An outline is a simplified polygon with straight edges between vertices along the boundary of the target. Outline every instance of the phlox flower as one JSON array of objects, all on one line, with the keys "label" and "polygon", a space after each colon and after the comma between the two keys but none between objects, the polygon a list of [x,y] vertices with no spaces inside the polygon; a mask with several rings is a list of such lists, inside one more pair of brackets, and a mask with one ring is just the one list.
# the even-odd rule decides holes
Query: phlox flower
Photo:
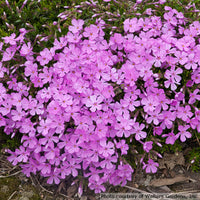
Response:
[{"label": "phlox flower", "polygon": [[177,85],[181,83],[179,83],[174,80],[172,80],[174,79],[170,77],[167,81],[164,82],[165,87],[168,88],[170,87],[172,91],[175,91],[177,88],[176,84]]},{"label": "phlox flower", "polygon": [[164,14],[164,19],[169,23],[175,26],[177,25],[177,20],[175,16],[174,17],[174,12],[173,11],[169,11],[169,12]]},{"label": "phlox flower", "polygon": [[35,148],[36,144],[37,146],[38,140],[37,141],[36,137],[29,137],[25,135],[24,135],[21,140],[22,143],[23,141],[23,146],[25,147],[29,147],[31,149]]},{"label": "phlox flower", "polygon": [[3,116],[4,116],[8,114],[9,112],[10,114],[10,111],[12,107],[13,106],[9,103],[4,101],[1,103],[0,112]]},{"label": "phlox flower", "polygon": [[102,161],[100,163],[101,168],[104,169],[104,168],[109,169],[111,169],[115,166],[112,164],[117,162],[117,157],[115,156],[111,156],[113,157],[107,157]]},{"label": "phlox flower", "polygon": [[14,166],[18,164],[19,160],[18,162],[18,157],[16,152],[12,152],[11,150],[7,149],[6,152],[7,152],[11,155],[6,159],[14,165]]},{"label": "phlox flower", "polygon": [[143,149],[148,153],[152,148],[153,142],[151,141],[147,141],[149,142],[145,142],[143,145]]},{"label": "phlox flower", "polygon": [[11,60],[14,56],[15,55],[15,51],[11,50],[11,48],[7,48],[6,51],[4,51],[2,60],[0,61],[7,61]]},{"label": "phlox flower", "polygon": [[72,174],[73,177],[77,177],[78,173],[78,169],[81,169],[81,165],[77,163],[75,159],[70,159],[68,163],[67,168],[66,170],[67,174]]},{"label": "phlox flower", "polygon": [[175,55],[181,65],[183,65],[187,63],[188,59],[188,54],[184,52],[177,51],[176,50]]},{"label": "phlox flower", "polygon": [[0,127],[5,126],[6,125],[6,121],[4,117],[0,114]]},{"label": "phlox flower", "polygon": [[60,111],[61,113],[61,109],[58,102],[56,101],[51,101],[48,106],[47,109],[50,114],[54,114],[55,115],[59,113]]},{"label": "phlox flower", "polygon": [[197,118],[200,122],[200,110],[196,110],[195,113],[196,120]]},{"label": "phlox flower", "polygon": [[140,28],[137,23],[138,22],[137,18],[133,18],[131,19],[127,19],[123,22],[124,26],[124,31],[127,32],[129,31],[131,33],[138,31]]},{"label": "phlox flower", "polygon": [[177,139],[179,137],[176,135],[172,132],[171,132],[167,134],[163,134],[162,137],[167,137],[166,142],[166,144],[170,144],[173,145]]},{"label": "phlox flower", "polygon": [[106,139],[102,139],[101,141],[100,139],[100,145],[101,147],[99,149],[99,153],[103,155],[105,157],[106,157],[110,156],[114,154],[114,144],[113,143],[109,141],[107,144]]},{"label": "phlox flower", "polygon": [[85,177],[89,177],[89,180],[90,182],[95,181],[99,181],[100,179],[100,173],[103,171],[99,169],[97,169],[94,167],[90,166],[89,168],[90,172],[86,174],[85,173]]},{"label": "phlox flower", "polygon": [[18,161],[19,162],[27,162],[29,158],[30,154],[30,153],[27,149],[22,146],[20,146],[18,150],[17,148],[15,152],[16,153]]},{"label": "phlox flower", "polygon": [[166,70],[165,74],[165,78],[170,79],[170,78],[175,82],[179,83],[181,80],[181,76],[180,78],[179,74],[182,74],[183,70],[180,68],[175,69],[175,67],[173,67],[169,70]]},{"label": "phlox flower", "polygon": [[40,65],[44,66],[45,65],[49,63],[49,62],[52,58],[54,54],[54,52],[52,52],[47,48],[44,49],[44,50],[40,52],[40,56],[36,56],[38,57],[36,58],[39,63],[40,61]]},{"label": "phlox flower", "polygon": [[17,34],[13,33],[9,36],[3,37],[1,38],[3,39],[5,43],[12,45],[16,45],[16,37],[15,39],[16,35]]},{"label": "phlox flower", "polygon": [[107,134],[107,129],[108,131],[107,125],[106,127],[103,123],[99,123],[101,124],[98,124],[95,130],[95,133],[99,139],[105,138]]},{"label": "phlox flower", "polygon": [[172,128],[173,123],[176,118],[176,114],[175,112],[167,111],[163,111],[160,116],[161,122],[162,122],[160,126],[161,128],[165,129],[167,127],[168,129]]},{"label": "phlox flower", "polygon": [[72,26],[69,26],[69,30],[74,33],[76,33],[80,31],[83,27],[84,21],[80,19],[79,20],[73,19],[72,19],[71,23],[72,21]]},{"label": "phlox flower", "polygon": [[106,86],[102,92],[103,96],[106,98],[114,97],[115,95],[114,90],[112,86],[107,86],[107,88]]},{"label": "phlox flower", "polygon": [[33,47],[32,47],[30,42],[26,43],[28,44],[23,44],[22,48],[21,46],[20,54],[23,56],[32,55],[33,54],[32,51]]},{"label": "phlox flower", "polygon": [[44,112],[44,106],[41,102],[40,104],[36,99],[30,99],[29,102],[29,106],[31,107],[28,107],[32,110],[30,110],[30,114],[33,116],[37,114],[38,115],[45,113]]},{"label": "phlox flower", "polygon": [[52,75],[52,70],[46,67],[43,68],[43,73],[39,73],[39,78],[41,78],[41,79],[44,84],[51,81]]},{"label": "phlox flower", "polygon": [[55,50],[64,48],[67,44],[67,41],[65,37],[60,37],[59,40],[56,38],[53,44],[54,44],[54,48],[53,46],[54,50]]},{"label": "phlox flower", "polygon": [[80,150],[79,143],[80,145],[79,140],[78,142],[76,137],[71,137],[70,142],[69,142],[67,147],[66,148],[67,150],[70,154],[79,152]]},{"label": "phlox flower", "polygon": [[26,61],[24,65],[26,66],[25,69],[25,73],[24,71],[25,76],[28,76],[26,77],[31,76],[33,78],[38,75],[38,65],[37,64],[32,62],[33,61]]},{"label": "phlox flower", "polygon": [[194,83],[199,84],[200,82],[200,70],[198,70],[200,69],[196,70],[192,73],[191,80],[195,81],[194,82]]},{"label": "phlox flower", "polygon": [[159,127],[154,127],[153,134],[153,135],[157,134],[155,135],[161,135],[163,131],[163,129],[162,128],[158,126]]},{"label": "phlox flower", "polygon": [[188,55],[188,62],[183,66],[188,70],[190,70],[192,67],[193,70],[197,69],[197,65],[198,67],[197,63],[198,59],[195,55],[196,54],[192,53]]},{"label": "phlox flower", "polygon": [[30,176],[31,173],[36,174],[37,170],[37,164],[34,159],[30,158],[29,161],[29,163],[22,165],[21,164],[22,170],[22,171],[27,177],[31,177]]},{"label": "phlox flower", "polygon": [[153,111],[157,108],[155,107],[159,105],[158,98],[152,95],[149,95],[149,96],[142,98],[141,103],[143,106],[144,104],[144,110],[145,112],[152,111]]},{"label": "phlox flower", "polygon": [[179,124],[178,130],[181,131],[177,134],[181,136],[180,137],[181,142],[185,142],[186,140],[186,138],[191,138],[192,136],[192,134],[191,133],[187,131],[190,127],[189,125],[184,126],[180,125]]},{"label": "phlox flower", "polygon": [[154,66],[157,67],[161,67],[161,64],[165,62],[166,60],[166,55],[164,51],[158,51],[160,52],[156,52],[154,56],[155,56],[155,61]]},{"label": "phlox flower", "polygon": [[130,118],[129,113],[128,115],[124,114],[123,116],[117,116],[117,120],[120,122],[120,126],[124,128],[124,130],[131,130],[133,125],[134,125],[134,121],[131,119]]},{"label": "phlox flower", "polygon": [[157,171],[158,166],[159,168],[159,164],[155,162],[151,159],[149,159],[147,164],[143,163],[144,164],[143,169],[147,168],[146,169],[146,173],[156,173]]},{"label": "phlox flower", "polygon": [[[178,40],[177,41],[175,45],[179,48],[180,51],[185,51],[186,53],[189,49],[190,43],[185,39],[188,37],[183,37],[185,38],[182,38]],[[192,38],[189,39],[192,40]],[[188,54],[183,54],[186,55]]]},{"label": "phlox flower", "polygon": [[93,40],[98,37],[99,30],[96,25],[91,24],[89,27],[85,27],[83,34],[84,37],[89,37],[90,40]]},{"label": "phlox flower", "polygon": [[118,48],[120,51],[123,47],[123,45],[122,44],[124,39],[121,34],[117,33],[114,33],[114,36],[110,38],[109,44],[113,50],[116,50]]},{"label": "phlox flower", "polygon": [[73,34],[72,32],[68,32],[67,35],[67,41],[71,43],[79,43],[79,41],[80,41],[82,36],[80,35],[78,34],[80,33]]},{"label": "phlox flower", "polygon": [[3,68],[2,62],[0,62],[0,78],[3,78],[5,73],[7,72],[7,70],[4,66]]},{"label": "phlox flower", "polygon": [[121,154],[124,155],[128,154],[127,153],[128,148],[129,150],[129,146],[127,145],[125,140],[121,140],[117,143],[116,144],[116,148],[117,148],[121,150]]},{"label": "phlox flower", "polygon": [[121,161],[120,165],[119,165],[117,170],[111,175],[110,180],[109,180],[111,184],[115,185],[119,185],[124,186],[127,184],[127,180],[131,181],[132,177],[132,173],[134,172],[130,165],[126,164],[127,165],[123,165]]},{"label": "phlox flower", "polygon": [[101,180],[97,181],[93,181],[89,182],[88,186],[90,186],[88,187],[96,192],[94,193],[99,193],[107,191],[106,190],[106,188],[102,185],[103,181]]},{"label": "phlox flower", "polygon": [[49,130],[51,127],[52,120],[48,118],[46,120],[42,119],[41,121],[40,119],[40,126],[37,127],[37,131],[43,135],[44,136],[48,134]]},{"label": "phlox flower", "polygon": [[51,147],[49,148],[54,148],[54,143],[56,143],[57,144],[59,140],[60,139],[56,136],[54,136],[54,132],[50,131],[45,137],[39,139],[39,143],[44,146],[45,146],[45,148]]},{"label": "phlox flower", "polygon": [[58,152],[58,148],[55,148],[54,146],[52,147],[48,147],[46,148],[45,146],[44,150],[45,154],[45,158],[48,160],[53,160],[55,158],[56,152],[57,150]]},{"label": "phlox flower", "polygon": [[102,106],[101,104],[104,98],[101,96],[93,95],[89,97],[91,98],[86,101],[86,106],[91,108],[89,109],[93,112],[95,112],[97,110],[101,110]]},{"label": "phlox flower", "polygon": [[99,144],[98,144],[94,141],[93,140],[90,144],[91,155],[89,159],[90,163],[91,161],[94,162],[99,162]]},{"label": "phlox flower", "polygon": [[21,120],[23,116],[25,116],[26,113],[20,109],[16,110],[12,110],[11,113],[13,122],[14,121],[20,121]]},{"label": "phlox flower", "polygon": [[148,116],[146,120],[148,124],[149,122],[149,124],[152,123],[152,120],[154,124],[157,125],[159,124],[160,114],[160,112],[157,108],[155,111],[151,111],[151,113],[149,110],[148,114],[151,116]]},{"label": "phlox flower", "polygon": [[48,184],[53,184],[54,181],[55,184],[59,184],[60,182],[60,169],[58,168],[54,168],[54,170],[49,174],[47,175],[50,176],[47,181]]},{"label": "phlox flower", "polygon": [[6,89],[3,85],[4,84],[0,83],[0,102],[3,102],[4,98],[5,100],[7,96]]},{"label": "phlox flower", "polygon": [[36,160],[38,164],[38,170],[40,170],[42,175],[44,176],[47,175],[48,176],[51,172],[52,167],[51,166],[49,163],[46,163],[46,158],[44,156],[38,157],[40,156],[37,156],[37,160]]},{"label": "phlox flower", "polygon": [[142,131],[145,127],[145,125],[141,123],[140,125],[137,121],[133,126],[133,133],[135,133],[135,139],[139,141],[140,140],[146,138],[147,134],[146,132]]},{"label": "phlox flower", "polygon": [[191,94],[190,92],[190,98],[188,102],[189,104],[193,104],[197,101],[195,100],[199,100],[200,102],[200,95],[198,95],[199,91],[199,89],[195,89]]},{"label": "phlox flower", "polygon": [[186,121],[187,119],[192,117],[193,115],[193,113],[191,111],[191,107],[188,105],[184,106],[186,107],[178,107],[177,116],[177,117],[183,119],[181,120]]},{"label": "phlox flower", "polygon": [[126,68],[124,72],[125,74],[125,81],[124,82],[130,86],[131,86],[131,87],[135,85],[137,80],[139,77],[139,72],[138,74],[137,70],[129,68],[130,69]]}]

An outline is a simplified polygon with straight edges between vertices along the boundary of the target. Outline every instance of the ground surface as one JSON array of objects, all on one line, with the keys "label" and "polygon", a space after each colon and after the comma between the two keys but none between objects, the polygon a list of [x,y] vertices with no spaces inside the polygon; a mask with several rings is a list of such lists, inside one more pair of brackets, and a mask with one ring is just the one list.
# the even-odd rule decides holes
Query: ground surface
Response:
[{"label": "ground surface", "polygon": [[[200,199],[200,172],[191,172],[188,166],[185,165],[185,161],[182,152],[178,154],[164,154],[163,160],[160,160],[160,168],[158,172],[159,173],[146,175],[139,165],[137,169],[133,175],[133,181],[129,182],[126,187],[119,187],[107,186],[107,193],[113,193],[117,194],[120,193],[145,194],[150,193],[152,198],[148,197],[147,199],[150,200],[159,199],[158,196],[159,193],[175,193],[183,196],[182,200],[183,199],[197,200]],[[63,182],[58,186],[51,186],[45,183],[46,180],[37,176],[32,176],[29,178],[25,177],[20,171],[20,168],[17,166],[13,166],[6,160],[7,156],[4,154],[0,154],[0,199],[3,200],[72,200],[96,200],[100,199],[100,195],[96,195],[89,191],[85,191],[83,196],[79,198],[77,195],[77,185],[70,186],[70,179]],[[176,196],[170,199],[181,199],[180,196]],[[145,199],[145,196],[138,196],[139,199]],[[101,196],[101,199],[104,200],[104,196]],[[106,200],[110,200],[107,196]],[[169,196],[167,199],[170,200]]]}]

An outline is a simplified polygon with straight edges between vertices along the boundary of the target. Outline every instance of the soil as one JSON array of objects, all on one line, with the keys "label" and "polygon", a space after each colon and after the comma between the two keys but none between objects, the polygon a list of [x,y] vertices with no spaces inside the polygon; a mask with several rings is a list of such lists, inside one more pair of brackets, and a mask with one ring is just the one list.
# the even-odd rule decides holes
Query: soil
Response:
[{"label": "soil", "polygon": [[[183,199],[192,199],[196,200],[200,199],[200,172],[193,172],[185,165],[184,156],[180,153],[179,155],[175,155],[165,154],[162,160],[159,161],[160,167],[156,174],[145,174],[141,166],[138,166],[133,175],[133,180],[124,187],[107,185],[107,189],[106,193],[122,194],[134,194],[138,195],[137,198],[129,198],[129,200],[134,199],[146,199],[151,200],[164,199],[166,198],[159,198],[158,194],[178,194],[182,195]],[[83,196],[79,198],[77,191],[77,185],[75,184],[71,186],[72,179],[65,180],[58,185],[50,185],[46,184],[46,179],[32,174],[28,179],[21,171],[19,166],[12,166],[7,160],[7,155],[0,153],[0,199],[3,200],[100,200],[98,199],[105,200],[121,199],[119,198],[110,198],[102,196],[102,194],[95,195],[93,192],[88,190],[84,191]],[[181,199],[180,196],[172,196],[172,199],[168,195],[167,200],[174,199]],[[143,196],[148,194],[152,196]]]}]

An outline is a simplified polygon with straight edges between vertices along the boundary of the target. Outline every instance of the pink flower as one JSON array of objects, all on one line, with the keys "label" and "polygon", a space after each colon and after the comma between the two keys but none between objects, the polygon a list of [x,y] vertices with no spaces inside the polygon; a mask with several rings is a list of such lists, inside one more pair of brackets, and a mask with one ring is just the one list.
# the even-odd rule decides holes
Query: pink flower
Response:
[{"label": "pink flower", "polygon": [[0,61],[7,61],[11,60],[14,56],[15,55],[15,51],[12,51],[11,48],[7,48],[6,51],[4,51],[2,60]]},{"label": "pink flower", "polygon": [[151,159],[149,159],[147,164],[144,163],[143,169],[147,168],[146,169],[146,173],[156,173],[157,171],[157,167],[159,167],[159,164],[155,162]]},{"label": "pink flower", "polygon": [[96,192],[94,193],[99,193],[107,191],[106,190],[106,188],[102,185],[103,181],[101,180],[97,181],[94,181],[90,182],[88,186],[90,186],[88,187]]},{"label": "pink flower", "polygon": [[160,127],[154,127],[153,135],[158,134],[156,135],[161,135],[163,131],[164,130]]},{"label": "pink flower", "polygon": [[193,104],[197,101],[195,100],[200,100],[200,95],[198,95],[199,91],[199,89],[195,89],[192,94],[191,92],[190,94],[190,98],[188,102],[189,104]]},{"label": "pink flower", "polygon": [[99,30],[96,25],[91,24],[90,26],[85,28],[83,34],[84,37],[89,37],[90,40],[95,40],[93,39],[97,38],[99,31]]},{"label": "pink flower", "polygon": [[164,129],[165,129],[166,126],[168,129],[172,128],[173,123],[176,118],[176,116],[175,112],[167,111],[163,111],[160,116],[160,117],[162,124],[159,126]]},{"label": "pink flower", "polygon": [[184,126],[180,125],[179,124],[178,129],[180,132],[177,134],[181,136],[180,137],[181,142],[185,142],[186,140],[186,138],[191,138],[192,136],[192,134],[186,130],[190,128],[190,126],[188,125]]},{"label": "pink flower", "polygon": [[38,132],[40,133],[44,136],[48,134],[50,128],[51,128],[50,124],[51,126],[52,119],[51,121],[48,117],[46,120],[42,119],[41,121],[40,119],[40,126],[37,127]]},{"label": "pink flower", "polygon": [[166,144],[170,144],[173,145],[177,139],[177,135],[176,135],[172,132],[171,132],[167,134],[163,134],[162,137],[167,137],[166,142]]},{"label": "pink flower", "polygon": [[40,65],[44,66],[44,65],[48,64],[50,60],[51,60],[54,53],[54,52],[49,51],[49,49],[45,48],[44,50],[40,52],[40,56],[36,56],[38,57],[36,58],[39,63],[40,61]]},{"label": "pink flower", "polygon": [[148,96],[143,98],[142,98],[141,102],[144,106],[144,111],[146,112],[151,111],[153,111],[157,108],[155,107],[159,105],[158,100],[155,96],[151,95]]},{"label": "pink flower", "polygon": [[72,19],[72,25],[74,26],[69,26],[69,30],[74,33],[76,33],[80,31],[80,29],[81,31],[84,23],[84,21],[80,19],[79,20],[73,19]]},{"label": "pink flower", "polygon": [[32,61],[28,61],[24,64],[26,65],[24,74],[28,77],[28,76],[32,76],[30,77],[33,78],[37,76],[38,74],[38,65],[35,63],[30,62]]},{"label": "pink flower", "polygon": [[9,36],[3,37],[1,38],[4,39],[4,42],[11,45],[16,45],[16,37],[15,39],[16,35],[17,34],[13,33]]},{"label": "pink flower", "polygon": [[51,101],[48,106],[47,108],[49,113],[56,115],[57,114],[61,112],[61,109],[58,102],[56,101]]},{"label": "pink flower", "polygon": [[20,146],[18,150],[17,148],[15,152],[16,153],[18,161],[19,162],[27,162],[29,158],[30,152],[26,150],[23,146]]},{"label": "pink flower", "polygon": [[20,121],[25,114],[25,112],[20,109],[18,110],[12,110],[11,114],[12,116],[13,121]]},{"label": "pink flower", "polygon": [[56,168],[49,174],[50,176],[47,181],[48,184],[53,184],[53,181],[55,184],[59,184],[60,182],[60,174],[59,176],[60,172],[60,169]]},{"label": "pink flower", "polygon": [[101,141],[100,139],[100,146],[101,146],[99,150],[99,153],[103,155],[105,157],[106,157],[110,156],[114,154],[114,144],[113,143],[109,141],[107,144],[106,139],[102,139]]},{"label": "pink flower", "polygon": [[4,117],[0,114],[0,127],[5,126],[6,125],[6,121]]},{"label": "pink flower", "polygon": [[146,132],[142,131],[145,127],[145,125],[141,123],[140,125],[137,121],[133,126],[133,133],[137,134],[135,136],[136,140],[140,140],[146,138],[147,134]]},{"label": "pink flower", "polygon": [[152,123],[152,120],[154,124],[157,125],[159,124],[160,114],[160,112],[157,108],[156,110],[152,112],[153,111],[147,113],[151,116],[148,116],[147,120],[146,118],[147,122],[148,123],[150,123],[148,124]]},{"label": "pink flower", "polygon": [[147,141],[149,142],[145,142],[143,145],[143,149],[148,153],[152,148],[153,142],[151,141]]},{"label": "pink flower", "polygon": [[93,112],[95,112],[97,110],[101,110],[102,106],[101,104],[103,100],[103,97],[101,96],[93,95],[89,97],[91,98],[87,100],[86,105],[86,106],[91,108],[89,109]]},{"label": "pink flower", "polygon": [[138,19],[137,21],[137,18],[133,18],[131,19],[127,19],[123,22],[124,26],[124,31],[127,32],[129,31],[131,33],[138,31],[140,28],[137,23]]},{"label": "pink flower", "polygon": [[116,144],[116,148],[117,148],[121,150],[121,154],[124,155],[128,154],[127,153],[128,148],[129,150],[129,146],[127,145],[125,140],[119,140],[121,141]]},{"label": "pink flower", "polygon": [[22,56],[32,55],[33,54],[32,51],[33,47],[31,47],[31,43],[29,42],[28,41],[28,45],[24,44],[23,45],[21,48],[20,53]]},{"label": "pink flower", "polygon": [[7,72],[7,69],[6,68],[2,66],[2,62],[0,62],[0,78],[3,78],[5,73]]},{"label": "pink flower", "polygon": [[191,107],[188,105],[184,106],[186,107],[178,107],[177,116],[177,117],[183,119],[181,120],[186,121],[187,119],[192,117],[193,115],[193,113],[191,111]]}]

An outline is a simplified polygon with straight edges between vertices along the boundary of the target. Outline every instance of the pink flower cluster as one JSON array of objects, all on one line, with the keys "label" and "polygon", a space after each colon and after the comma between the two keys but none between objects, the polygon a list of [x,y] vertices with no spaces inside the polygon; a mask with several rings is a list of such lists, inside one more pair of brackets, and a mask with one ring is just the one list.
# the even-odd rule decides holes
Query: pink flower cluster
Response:
[{"label": "pink flower cluster", "polygon": [[148,173],[157,171],[158,164],[150,158],[154,151],[153,147],[160,144],[154,138],[166,138],[166,144],[172,144],[179,139],[183,142],[192,137],[192,131],[196,130],[200,133],[200,113],[198,101],[200,100],[199,88],[200,78],[200,59],[199,55],[200,47],[198,38],[200,34],[200,23],[195,21],[186,28],[184,28],[185,23],[184,16],[175,10],[167,7],[163,22],[160,17],[154,16],[143,18],[125,19],[124,24],[124,34],[114,33],[107,42],[104,37],[104,21],[99,20],[87,27],[84,27],[84,21],[73,19],[69,31],[65,36],[55,39],[53,47],[44,49],[38,53],[33,51],[34,47],[26,38],[27,30],[21,28],[19,37],[13,34],[4,38],[0,45],[2,56],[0,63],[0,77],[2,81],[0,85],[0,127],[4,127],[4,132],[12,137],[16,134],[22,134],[21,146],[13,152],[8,150],[11,155],[8,160],[15,165],[20,162],[24,173],[28,176],[32,173],[40,172],[41,176],[48,177],[47,182],[59,184],[60,180],[70,175],[76,177],[81,174],[89,179],[89,187],[97,193],[105,190],[104,183],[108,182],[114,185],[124,185],[131,180],[133,169],[126,161],[123,155],[127,154],[132,141],[142,145],[144,150],[144,155],[141,162]]}]

